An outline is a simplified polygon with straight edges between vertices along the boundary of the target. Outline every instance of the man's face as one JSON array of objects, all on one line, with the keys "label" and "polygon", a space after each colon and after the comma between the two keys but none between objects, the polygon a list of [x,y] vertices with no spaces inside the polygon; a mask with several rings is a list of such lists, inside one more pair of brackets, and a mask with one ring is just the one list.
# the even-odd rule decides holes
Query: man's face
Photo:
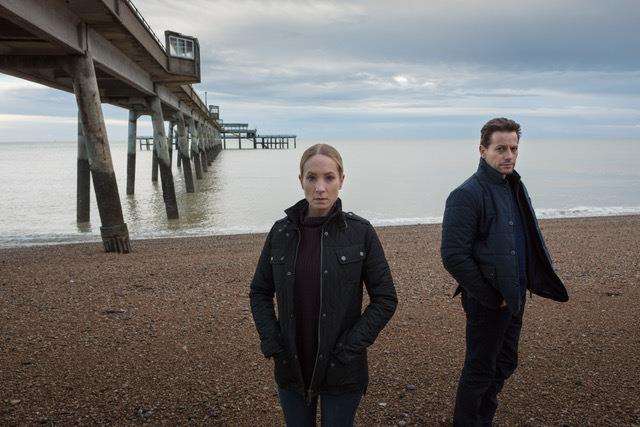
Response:
[{"label": "man's face", "polygon": [[516,132],[499,131],[501,132],[495,132],[491,135],[489,147],[486,148],[480,144],[480,154],[490,166],[499,171],[502,175],[506,175],[512,173],[515,167],[516,161],[518,154],[518,147],[519,141]]}]

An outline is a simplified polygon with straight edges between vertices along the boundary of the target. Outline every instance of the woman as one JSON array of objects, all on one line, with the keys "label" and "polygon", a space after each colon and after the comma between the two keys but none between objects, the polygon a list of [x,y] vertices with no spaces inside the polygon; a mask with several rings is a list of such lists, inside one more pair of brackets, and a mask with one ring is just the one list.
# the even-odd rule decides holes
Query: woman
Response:
[{"label": "woman", "polygon": [[[261,341],[261,349],[266,358],[273,357],[280,402],[287,426],[315,425],[317,401],[320,395],[322,425],[352,425],[356,410],[368,384],[367,348],[393,315],[397,304],[396,292],[382,246],[371,224],[366,220],[351,213],[343,213],[338,195],[345,178],[341,156],[331,145],[317,144],[305,150],[301,158],[299,179],[305,198],[286,210],[286,217],[276,222],[267,236],[251,286],[250,298],[253,316]],[[370,298],[369,306],[361,313],[364,283]],[[277,317],[273,300],[275,293],[277,304]]]}]

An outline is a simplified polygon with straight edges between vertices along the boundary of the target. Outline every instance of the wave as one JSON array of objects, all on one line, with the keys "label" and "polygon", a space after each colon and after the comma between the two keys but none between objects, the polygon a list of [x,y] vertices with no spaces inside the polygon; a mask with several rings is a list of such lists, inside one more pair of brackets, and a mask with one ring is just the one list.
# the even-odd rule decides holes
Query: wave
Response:
[{"label": "wave", "polygon": [[[200,237],[205,236],[265,233],[269,231],[270,225],[255,225],[220,227],[143,231],[131,232],[131,239],[150,239]],[[599,217],[609,216],[640,215],[640,206],[630,207],[594,207],[580,206],[569,208],[544,208],[536,209],[536,214],[539,219]],[[35,235],[10,235],[0,236],[0,247],[48,245],[100,242],[100,234],[51,234]],[[437,224],[442,223],[442,216],[435,216],[431,217],[368,218],[374,226],[395,226],[429,224]]]},{"label": "wave", "polygon": [[[569,208],[543,208],[534,210],[538,219],[578,218],[587,217],[617,216],[630,215],[640,215],[640,206],[632,207],[594,207],[580,206]],[[425,217],[403,218],[379,219],[371,219],[372,224],[376,226],[389,226],[412,225],[427,224],[442,223],[442,216],[438,217]]]}]

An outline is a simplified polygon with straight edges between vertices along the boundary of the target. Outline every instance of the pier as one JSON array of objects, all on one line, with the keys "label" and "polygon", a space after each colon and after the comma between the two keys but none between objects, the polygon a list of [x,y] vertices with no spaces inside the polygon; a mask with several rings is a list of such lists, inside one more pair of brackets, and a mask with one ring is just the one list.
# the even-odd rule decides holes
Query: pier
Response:
[{"label": "pier", "polygon": [[257,133],[257,129],[250,129],[248,123],[224,123],[220,120],[221,130],[221,135],[224,149],[229,149],[227,146],[227,140],[237,141],[238,145],[237,149],[243,149],[241,141],[246,140],[252,143],[252,148],[255,149],[259,147],[263,149],[289,149],[291,142],[296,149],[297,139],[297,135],[261,135]]},{"label": "pier", "polygon": [[[102,102],[128,109],[128,141],[126,195],[133,195],[135,191],[136,145],[153,149],[152,181],[160,180],[168,219],[179,219],[172,168],[175,147],[177,165],[184,175],[187,192],[195,192],[193,170],[197,181],[204,178],[230,133],[222,126],[219,107],[205,104],[190,85],[201,82],[199,40],[195,37],[165,30],[163,43],[130,0],[67,1],[63,0],[0,0],[0,72],[75,94],[78,107],[77,210],[77,223],[90,222],[89,198],[91,181],[95,192],[101,224],[100,230],[104,248],[108,252],[128,253],[131,249],[127,225],[124,221],[116,177],[114,172],[102,107]],[[290,138],[261,136],[250,130],[237,128],[233,133],[238,139],[252,139],[253,148],[287,148]],[[145,115],[152,117],[153,136],[137,137],[137,119]]]}]

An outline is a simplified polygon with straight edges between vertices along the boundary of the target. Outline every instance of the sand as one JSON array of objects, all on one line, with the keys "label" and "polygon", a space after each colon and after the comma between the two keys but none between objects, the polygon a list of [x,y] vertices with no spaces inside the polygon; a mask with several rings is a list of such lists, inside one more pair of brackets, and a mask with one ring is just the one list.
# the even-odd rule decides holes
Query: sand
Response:
[{"label": "sand", "polygon": [[[134,252],[127,255],[103,254],[100,244],[88,244],[0,249],[0,424],[130,424],[134,423],[171,424],[276,425],[283,424],[273,382],[272,361],[263,359],[249,309],[248,289],[265,235],[245,235],[138,241],[133,242]],[[640,423],[640,216],[545,220],[542,228],[559,273],[570,293],[571,301],[562,305],[535,296],[528,299],[520,350],[520,367],[504,387],[496,420],[500,425],[627,425]],[[455,284],[439,262],[440,225],[379,228],[397,288],[399,300],[398,312],[370,350],[370,386],[357,414],[358,425],[430,425],[450,422],[457,380],[464,355],[464,317],[459,298],[450,299]]]}]

